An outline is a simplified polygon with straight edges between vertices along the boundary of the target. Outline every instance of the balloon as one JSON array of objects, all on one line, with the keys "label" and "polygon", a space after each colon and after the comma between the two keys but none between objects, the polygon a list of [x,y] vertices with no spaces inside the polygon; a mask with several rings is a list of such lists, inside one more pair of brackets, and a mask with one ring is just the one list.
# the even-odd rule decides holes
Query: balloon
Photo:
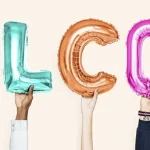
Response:
[{"label": "balloon", "polygon": [[148,37],[150,37],[150,20],[143,20],[145,21],[141,21],[135,24],[130,31],[127,38],[127,67],[126,71],[127,79],[129,84],[133,90],[135,92],[139,95],[149,98],[150,98],[150,78],[145,77],[143,72],[142,59],[142,47],[144,40]]},{"label": "balloon", "polygon": [[118,33],[115,28],[111,25],[102,21],[94,19],[86,19],[88,20],[83,20],[71,26],[64,35],[60,44],[58,56],[58,67],[61,75],[64,81],[71,90],[76,93],[85,97],[92,97],[95,89],[98,88],[99,90],[98,89],[99,94],[102,93],[106,92],[112,88],[115,85],[116,81],[116,77],[107,73],[103,72],[99,72],[97,75],[93,75],[93,76],[86,73],[82,65],[82,54],[84,49],[87,44],[93,41],[100,45],[104,46],[108,44],[110,44],[118,40]]},{"label": "balloon", "polygon": [[8,22],[4,24],[4,75],[6,88],[8,92],[17,93],[27,93],[28,91],[29,86],[34,85],[34,93],[45,91],[49,91],[52,89],[52,85],[51,72],[47,71],[43,71],[35,72],[27,70],[25,56],[27,56],[23,54],[26,54],[25,48],[26,44],[25,45],[26,39],[26,31],[27,27],[26,24],[17,22]]}]

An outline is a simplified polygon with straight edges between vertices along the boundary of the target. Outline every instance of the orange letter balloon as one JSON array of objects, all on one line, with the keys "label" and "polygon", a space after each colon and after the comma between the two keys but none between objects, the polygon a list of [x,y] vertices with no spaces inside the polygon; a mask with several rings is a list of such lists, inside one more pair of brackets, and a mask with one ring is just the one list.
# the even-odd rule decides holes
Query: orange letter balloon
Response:
[{"label": "orange letter balloon", "polygon": [[88,20],[83,20],[71,26],[64,35],[60,44],[58,56],[58,65],[60,73],[63,79],[69,88],[73,91],[85,97],[92,97],[95,89],[98,88],[99,90],[98,89],[99,94],[109,91],[115,85],[116,81],[116,77],[102,71],[93,76],[86,73],[82,65],[82,54],[84,49],[86,45],[92,41],[93,41],[100,45],[104,46],[111,43],[116,42],[119,38],[118,33],[114,27],[112,25],[99,20],[93,19],[86,19]]}]

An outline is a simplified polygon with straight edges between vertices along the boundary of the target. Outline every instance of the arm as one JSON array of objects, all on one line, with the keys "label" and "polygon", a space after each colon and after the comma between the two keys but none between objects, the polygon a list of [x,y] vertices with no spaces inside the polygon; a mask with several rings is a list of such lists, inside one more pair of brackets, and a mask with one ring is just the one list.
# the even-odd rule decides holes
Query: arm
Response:
[{"label": "arm", "polygon": [[12,120],[11,123],[11,128],[10,145],[10,150],[28,150],[28,124],[27,120],[29,108],[32,102],[33,98],[33,86],[31,86],[28,94],[15,94],[15,101],[17,109],[17,111],[16,120]]},{"label": "arm", "polygon": [[[141,116],[140,115],[139,122],[136,135],[136,148],[134,149],[139,150],[150,150],[150,141],[149,141],[150,139],[150,117],[148,117],[149,119],[147,120],[145,120],[145,117]],[[142,97],[140,103],[140,111],[145,112],[150,112],[150,99]]]},{"label": "arm", "polygon": [[82,96],[82,131],[81,146],[81,150],[93,150],[93,145],[92,130],[92,123],[93,113],[96,103],[98,95],[98,90],[95,90],[93,98],[83,98]]}]

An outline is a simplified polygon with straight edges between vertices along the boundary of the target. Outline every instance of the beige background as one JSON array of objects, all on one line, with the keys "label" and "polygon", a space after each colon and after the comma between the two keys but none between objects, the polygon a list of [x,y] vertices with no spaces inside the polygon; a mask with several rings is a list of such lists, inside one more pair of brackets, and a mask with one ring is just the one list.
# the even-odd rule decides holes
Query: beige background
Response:
[{"label": "beige background", "polygon": [[[34,101],[29,113],[29,150],[80,150],[81,118],[80,109],[81,97],[68,89],[63,82],[59,73],[57,66],[57,55],[59,44],[63,34],[70,25],[82,19],[93,18],[99,19],[113,24],[119,32],[120,36],[120,41],[105,47],[102,47],[93,43],[88,45],[85,49],[83,57],[83,63],[87,73],[94,74],[101,70],[116,75],[118,80],[115,86],[111,91],[99,96],[97,105],[94,112],[93,136],[94,142],[94,150],[133,150],[135,143],[135,137],[138,120],[137,112],[139,109],[140,96],[137,96],[130,88],[126,80],[125,72],[126,70],[126,48],[125,43],[128,32],[135,22],[150,18],[149,6],[150,2],[147,0],[143,1],[137,0],[112,0],[62,0],[64,1],[58,0],[53,1],[47,0],[12,0],[2,0],[0,7],[0,34],[1,38],[0,43],[1,47],[0,60],[0,113],[0,150],[9,150],[10,120],[15,119],[16,111],[14,101],[14,95],[6,92],[2,77],[3,47],[2,39],[3,37],[3,24],[8,21],[12,21],[25,22],[28,26],[29,39],[28,54],[28,62],[30,69],[36,70],[43,69],[50,70],[53,74],[53,90],[49,93],[38,94],[34,96]],[[145,74],[150,77],[149,60],[150,53],[149,49],[150,41],[148,38],[144,44],[144,62],[143,62]]]}]

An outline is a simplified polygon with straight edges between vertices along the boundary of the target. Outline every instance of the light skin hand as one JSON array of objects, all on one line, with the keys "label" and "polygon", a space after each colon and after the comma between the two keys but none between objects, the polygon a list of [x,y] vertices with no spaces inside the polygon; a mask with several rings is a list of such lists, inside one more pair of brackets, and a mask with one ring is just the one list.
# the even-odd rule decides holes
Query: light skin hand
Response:
[{"label": "light skin hand", "polygon": [[140,106],[140,110],[146,112],[150,112],[150,99],[143,97],[141,97]]},{"label": "light skin hand", "polygon": [[[146,112],[150,112],[150,99],[143,97],[141,97],[140,106],[140,111]],[[143,120],[143,116],[140,116],[140,120]]]},{"label": "light skin hand", "polygon": [[33,99],[33,92],[34,86],[30,86],[28,94],[19,93],[15,93],[15,102],[17,109],[16,121],[17,120],[27,120],[28,114],[29,109]]},{"label": "light skin hand", "polygon": [[98,94],[98,90],[97,88],[94,92],[94,96],[92,98],[88,98],[82,97],[82,105],[81,103],[82,111],[83,116],[84,115],[88,114],[92,114],[95,108],[96,102],[97,102]]}]

